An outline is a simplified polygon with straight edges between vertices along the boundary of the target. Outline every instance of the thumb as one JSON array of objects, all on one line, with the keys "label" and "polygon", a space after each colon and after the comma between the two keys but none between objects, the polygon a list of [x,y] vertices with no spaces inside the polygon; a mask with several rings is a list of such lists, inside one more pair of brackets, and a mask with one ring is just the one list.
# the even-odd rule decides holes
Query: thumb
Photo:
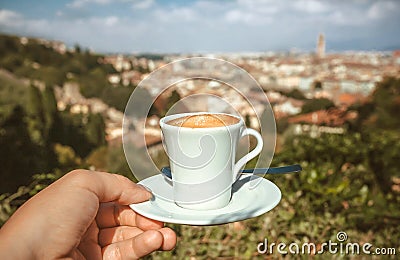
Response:
[{"label": "thumb", "polygon": [[142,202],[148,200],[152,197],[152,193],[148,189],[141,185],[136,184],[127,178],[121,175],[102,172],[83,170],[74,170],[60,179],[57,184],[62,185],[70,185],[82,188],[95,194],[98,198],[100,202],[106,202],[115,201],[122,205],[129,205],[129,204]]}]

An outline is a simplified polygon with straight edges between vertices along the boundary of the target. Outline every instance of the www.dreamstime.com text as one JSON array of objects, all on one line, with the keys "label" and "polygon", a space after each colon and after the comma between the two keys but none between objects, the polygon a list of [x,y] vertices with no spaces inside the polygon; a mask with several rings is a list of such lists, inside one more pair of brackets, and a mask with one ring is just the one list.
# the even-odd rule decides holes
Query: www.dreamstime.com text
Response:
[{"label": "www.dreamstime.com text", "polygon": [[348,238],[346,232],[341,231],[336,234],[337,241],[328,240],[327,242],[319,243],[305,242],[307,243],[293,243],[295,242],[289,244],[281,242],[279,243],[269,243],[266,237],[263,242],[260,242],[257,246],[257,250],[259,254],[272,254],[276,253],[284,255],[291,254],[295,255],[300,254],[305,254],[312,255],[328,253],[330,254],[353,255],[396,255],[397,251],[396,247],[374,247],[374,245],[370,243],[365,243],[361,244],[357,242],[346,242],[347,238]]}]

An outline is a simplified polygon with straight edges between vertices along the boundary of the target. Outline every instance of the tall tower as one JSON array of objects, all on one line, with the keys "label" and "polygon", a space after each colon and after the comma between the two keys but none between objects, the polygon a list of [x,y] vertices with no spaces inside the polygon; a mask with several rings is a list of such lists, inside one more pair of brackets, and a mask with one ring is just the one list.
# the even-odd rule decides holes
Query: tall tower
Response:
[{"label": "tall tower", "polygon": [[316,53],[318,58],[323,58],[325,55],[325,38],[323,34],[319,34],[317,45]]}]

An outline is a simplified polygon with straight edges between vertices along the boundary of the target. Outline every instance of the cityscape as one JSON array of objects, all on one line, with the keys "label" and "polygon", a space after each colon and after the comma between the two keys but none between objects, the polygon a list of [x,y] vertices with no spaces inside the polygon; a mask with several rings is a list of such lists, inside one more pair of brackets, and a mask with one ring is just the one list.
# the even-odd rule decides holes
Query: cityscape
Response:
[{"label": "cityscape", "polygon": [[[341,133],[345,131],[344,124],[346,120],[354,120],[357,116],[356,112],[350,113],[345,111],[356,103],[365,101],[374,90],[376,84],[386,77],[397,77],[400,73],[400,50],[391,52],[358,52],[326,53],[324,35],[320,34],[317,38],[315,52],[307,53],[276,53],[208,54],[204,56],[230,61],[249,72],[263,89],[271,104],[277,121],[287,117],[289,123],[295,125],[295,131],[299,133],[306,131],[318,136],[318,132]],[[113,66],[117,72],[107,75],[109,83],[115,86],[124,86],[137,85],[153,71],[173,61],[191,57],[201,56],[201,54],[173,55],[166,55],[156,59],[119,54],[105,56],[102,62]],[[103,104],[99,99],[86,99],[80,94],[78,85],[68,83],[61,88],[56,88],[56,95],[58,102],[58,109],[63,111],[69,104],[72,113],[86,113],[90,111],[104,114],[106,119],[107,141],[121,140],[123,112]],[[181,98],[202,93],[212,93],[218,96],[227,98],[230,103],[236,105],[235,109],[243,112],[243,116],[249,113],[245,100],[233,101],[237,93],[229,87],[225,88],[219,83],[214,81],[197,85],[192,81],[179,83],[176,88],[172,87],[160,95],[156,102],[165,104],[172,91],[176,90]],[[330,100],[335,105],[334,109],[323,110],[299,115],[306,99],[322,99]],[[152,140],[148,145],[160,144],[161,136],[158,124],[146,124],[147,132],[146,140]],[[191,70],[187,68],[175,68],[167,77],[176,77],[176,81],[196,74],[196,70]],[[65,53],[67,47],[59,42],[46,42],[61,53]],[[153,97],[159,96],[160,91],[155,85],[145,86]],[[296,90],[305,96],[302,100],[284,94]],[[259,127],[254,117],[252,127]],[[157,116],[153,117],[151,122],[159,122]],[[135,70],[139,65],[145,72]],[[311,129],[310,125],[319,126]],[[22,43],[27,38],[21,38]]]}]

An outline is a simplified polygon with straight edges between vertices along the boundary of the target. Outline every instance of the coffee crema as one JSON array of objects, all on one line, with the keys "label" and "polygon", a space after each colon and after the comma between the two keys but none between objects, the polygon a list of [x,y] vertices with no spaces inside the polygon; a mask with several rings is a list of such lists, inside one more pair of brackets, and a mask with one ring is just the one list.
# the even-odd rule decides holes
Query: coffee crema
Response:
[{"label": "coffee crema", "polygon": [[196,115],[191,115],[178,118],[171,120],[165,123],[170,125],[175,126],[190,128],[208,128],[225,126],[235,124],[239,122],[238,118],[229,115],[221,114],[198,114]]}]

